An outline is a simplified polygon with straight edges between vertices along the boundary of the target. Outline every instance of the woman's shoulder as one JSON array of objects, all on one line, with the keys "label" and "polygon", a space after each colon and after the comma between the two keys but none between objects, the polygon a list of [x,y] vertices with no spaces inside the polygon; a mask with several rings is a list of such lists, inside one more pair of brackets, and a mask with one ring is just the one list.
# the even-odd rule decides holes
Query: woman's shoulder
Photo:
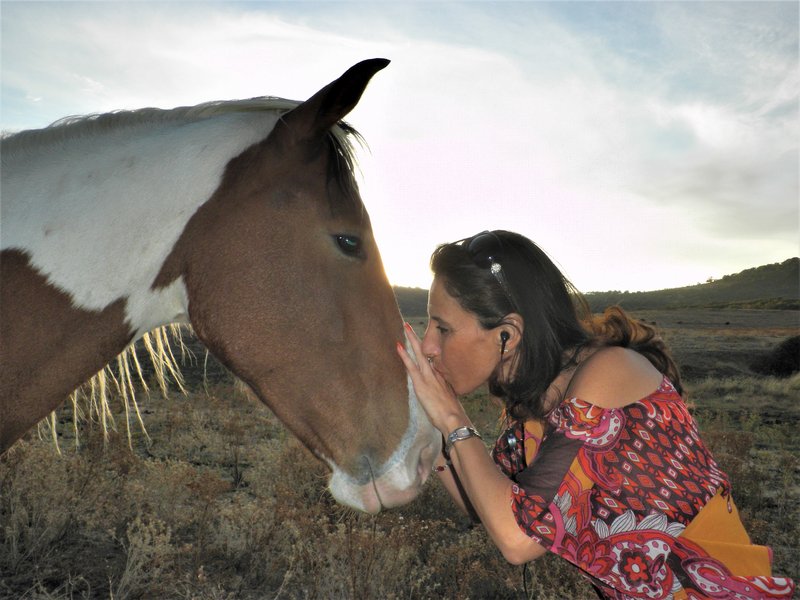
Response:
[{"label": "woman's shoulder", "polygon": [[598,350],[579,365],[567,389],[566,398],[578,398],[595,406],[608,409],[621,408],[641,400],[657,391],[661,386],[664,376],[645,357],[631,349],[620,347],[606,347]]},{"label": "woman's shoulder", "polygon": [[[580,366],[568,388],[566,397],[548,416],[549,425],[562,432],[569,438],[581,440],[595,448],[609,448],[619,441],[621,432],[628,427],[635,427],[636,423],[645,422],[648,427],[655,421],[666,423],[673,419],[686,420],[690,418],[680,395],[668,377],[662,374],[643,357],[633,351],[622,348],[607,348],[597,353]],[[637,357],[647,361],[648,365],[641,364]]]}]

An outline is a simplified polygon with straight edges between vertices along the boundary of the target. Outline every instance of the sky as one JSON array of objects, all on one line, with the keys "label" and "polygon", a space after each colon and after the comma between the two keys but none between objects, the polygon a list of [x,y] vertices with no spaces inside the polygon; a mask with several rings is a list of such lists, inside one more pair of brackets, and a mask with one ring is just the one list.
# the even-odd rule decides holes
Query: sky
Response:
[{"label": "sky", "polygon": [[155,106],[162,108],[267,95],[304,100],[363,58],[386,57],[393,62],[376,75],[348,119],[369,144],[360,154],[360,186],[390,281],[396,285],[427,288],[431,281],[427,260],[435,246],[489,229],[516,230],[538,243],[581,291],[644,291],[689,285],[800,255],[798,164],[800,70],[798,66],[798,2],[398,2],[0,2],[1,62],[0,129],[6,132],[43,127],[64,116]]}]

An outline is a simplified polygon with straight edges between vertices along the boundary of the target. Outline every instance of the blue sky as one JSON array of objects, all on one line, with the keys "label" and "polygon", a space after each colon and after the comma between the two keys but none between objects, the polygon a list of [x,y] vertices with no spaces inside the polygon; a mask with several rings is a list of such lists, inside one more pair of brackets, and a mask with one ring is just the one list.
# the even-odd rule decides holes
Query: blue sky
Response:
[{"label": "blue sky", "polygon": [[6,131],[42,127],[63,116],[149,106],[168,107],[267,94],[303,100],[359,60],[381,55],[393,63],[376,77],[349,119],[370,144],[362,156],[362,191],[390,278],[395,284],[428,287],[428,258],[435,245],[495,227],[520,231],[541,245],[581,290],[646,290],[688,285],[800,254],[798,203],[798,2],[147,2],[1,2],[2,84],[0,127]]}]

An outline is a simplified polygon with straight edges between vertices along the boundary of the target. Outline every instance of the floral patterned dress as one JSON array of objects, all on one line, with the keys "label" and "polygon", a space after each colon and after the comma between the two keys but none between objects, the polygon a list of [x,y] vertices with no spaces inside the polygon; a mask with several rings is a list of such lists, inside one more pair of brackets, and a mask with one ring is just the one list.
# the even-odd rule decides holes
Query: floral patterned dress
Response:
[{"label": "floral patterned dress", "polygon": [[633,598],[789,598],[795,589],[791,579],[771,576],[771,549],[750,544],[730,495],[730,483],[700,439],[697,428],[682,399],[666,377],[657,390],[650,395],[620,409],[605,409],[576,398],[564,400],[545,421],[518,422],[499,437],[492,455],[502,471],[516,482],[512,489],[512,510],[521,529],[538,543],[582,569],[602,598],[628,599]]}]

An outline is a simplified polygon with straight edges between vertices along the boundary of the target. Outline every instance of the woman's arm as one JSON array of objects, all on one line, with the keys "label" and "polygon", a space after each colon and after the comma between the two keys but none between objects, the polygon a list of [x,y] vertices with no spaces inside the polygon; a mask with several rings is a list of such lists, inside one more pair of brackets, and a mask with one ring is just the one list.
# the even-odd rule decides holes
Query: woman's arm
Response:
[{"label": "woman's arm", "polygon": [[[474,510],[491,538],[506,559],[513,564],[522,564],[538,558],[546,553],[546,548],[535,542],[521,530],[511,509],[512,491],[512,482],[497,467],[480,439],[470,438],[455,443],[450,450],[452,466]],[[468,420],[462,420],[458,425],[453,421],[451,431],[465,424],[471,426]]]},{"label": "woman's arm", "polygon": [[[450,481],[444,480],[446,487],[458,504],[466,508],[470,503],[492,539],[509,562],[520,565],[544,554],[546,549],[526,535],[518,525],[511,508],[512,482],[499,471],[479,438],[469,438],[455,443],[450,450],[450,457],[455,474],[468,499],[468,503],[459,500],[459,495],[451,475]],[[433,425],[446,436],[459,427],[472,425],[460,402],[446,381],[423,359],[419,361],[413,359],[402,345],[398,343],[398,351],[412,380],[417,396]],[[422,357],[419,340],[409,327],[407,338],[416,357]]]}]

